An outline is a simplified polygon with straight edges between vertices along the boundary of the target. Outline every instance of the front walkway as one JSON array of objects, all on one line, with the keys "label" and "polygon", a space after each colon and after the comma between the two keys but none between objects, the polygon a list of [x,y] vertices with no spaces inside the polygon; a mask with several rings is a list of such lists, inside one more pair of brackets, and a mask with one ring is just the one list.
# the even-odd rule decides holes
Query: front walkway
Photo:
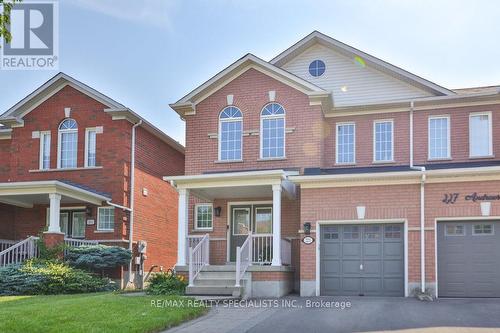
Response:
[{"label": "front walkway", "polygon": [[[274,307],[274,303],[263,303],[263,300],[249,300],[248,307],[243,307],[244,303],[231,306],[222,305],[213,308],[208,315],[167,331],[172,332],[228,332],[232,333],[243,332],[271,332],[276,333],[305,332],[309,333],[334,331],[339,332],[363,332],[408,330],[418,332],[500,332],[500,299],[443,299],[433,302],[422,302],[412,298],[321,297],[309,298],[302,298],[290,296],[281,299],[264,300],[268,302],[278,301],[278,307]],[[347,301],[351,306],[347,308]]]}]

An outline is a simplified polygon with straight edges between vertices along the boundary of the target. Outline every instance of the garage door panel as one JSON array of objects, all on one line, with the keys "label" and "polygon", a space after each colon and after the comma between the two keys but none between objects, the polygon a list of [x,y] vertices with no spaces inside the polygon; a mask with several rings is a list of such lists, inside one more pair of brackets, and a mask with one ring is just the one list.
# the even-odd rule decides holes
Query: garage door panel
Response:
[{"label": "garage door panel", "polygon": [[342,246],[342,255],[344,258],[355,257],[360,257],[361,253],[361,244],[357,243],[343,243]]},{"label": "garage door panel", "polygon": [[323,272],[326,274],[340,274],[341,271],[340,266],[340,261],[338,260],[334,260],[326,259],[322,261]]},{"label": "garage door panel", "polygon": [[[500,228],[500,221],[455,221],[453,222],[439,222],[437,231],[438,292],[440,297],[500,297],[500,236],[492,232]],[[474,226],[487,227],[491,233],[481,234],[474,234]],[[463,226],[463,232],[456,232],[457,226]]]},{"label": "garage door panel", "polygon": [[334,257],[339,258],[341,255],[341,250],[340,243],[330,242],[329,241],[327,246],[325,246],[325,249],[324,253],[325,257]]},{"label": "garage door panel", "polygon": [[364,258],[368,258],[373,257],[378,258],[382,256],[382,245],[383,244],[379,243],[369,242],[371,243],[364,243],[363,246],[363,252]]},{"label": "garage door panel", "polygon": [[[404,259],[403,224],[387,225],[368,225],[344,225],[321,227],[320,260],[320,274],[321,278],[320,285],[320,294],[327,295],[404,296]],[[333,232],[340,235],[333,240],[329,234]]]}]

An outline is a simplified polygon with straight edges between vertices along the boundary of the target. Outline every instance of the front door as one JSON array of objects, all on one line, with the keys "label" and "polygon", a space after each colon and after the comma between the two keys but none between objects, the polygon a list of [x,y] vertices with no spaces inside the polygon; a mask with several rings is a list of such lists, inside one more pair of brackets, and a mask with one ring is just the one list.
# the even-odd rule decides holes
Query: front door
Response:
[{"label": "front door", "polygon": [[72,238],[84,238],[85,236],[85,219],[86,213],[84,212],[72,212],[72,228],[71,232]]},{"label": "front door", "polygon": [[231,206],[230,224],[229,228],[230,232],[230,262],[236,262],[236,248],[242,245],[245,241],[250,231],[254,234],[259,234],[263,236],[263,240],[259,242],[259,249],[254,247],[254,252],[257,251],[260,253],[254,253],[254,257],[257,256],[257,259],[265,261],[270,260],[272,253],[271,242],[264,238],[264,235],[272,235],[272,205],[267,205],[257,204],[255,205],[237,205]]}]

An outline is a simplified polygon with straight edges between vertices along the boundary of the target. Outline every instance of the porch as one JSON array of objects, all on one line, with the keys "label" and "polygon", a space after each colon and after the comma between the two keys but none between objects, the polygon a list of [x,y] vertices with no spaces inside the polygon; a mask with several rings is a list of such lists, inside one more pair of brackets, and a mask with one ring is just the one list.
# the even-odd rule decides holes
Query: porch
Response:
[{"label": "porch", "polygon": [[186,275],[189,279],[188,293],[215,294],[232,294],[247,295],[251,288],[251,296],[256,295],[255,281],[269,285],[274,283],[273,290],[268,296],[281,296],[293,289],[294,271],[292,254],[300,222],[295,185],[288,181],[288,175],[297,173],[293,171],[274,170],[264,171],[236,172],[190,176],[169,177],[164,179],[174,184],[179,192],[179,214],[177,261],[176,270]]},{"label": "porch", "polygon": [[38,255],[37,237],[43,230],[45,235],[44,240],[48,242],[59,243],[64,242],[72,246],[78,246],[98,242],[93,240],[85,240],[85,229],[87,222],[87,218],[92,219],[91,213],[94,206],[100,206],[111,199],[104,194],[98,193],[78,185],[53,180],[49,181],[15,182],[0,183],[0,266],[21,262]]}]

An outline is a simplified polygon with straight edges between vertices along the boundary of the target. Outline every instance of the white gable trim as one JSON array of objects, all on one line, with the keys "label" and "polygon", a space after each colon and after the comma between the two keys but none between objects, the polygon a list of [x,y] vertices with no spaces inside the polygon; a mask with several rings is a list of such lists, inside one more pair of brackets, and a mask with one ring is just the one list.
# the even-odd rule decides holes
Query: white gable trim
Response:
[{"label": "white gable trim", "polygon": [[275,66],[282,67],[286,63],[312,45],[316,43],[329,47],[339,52],[348,56],[359,56],[372,67],[388,74],[398,79],[402,79],[419,88],[432,92],[437,95],[454,95],[455,92],[440,86],[430,81],[420,77],[382,60],[341,42],[319,32],[315,31],[281,53],[269,62]]},{"label": "white gable trim", "polygon": [[250,69],[254,69],[265,74],[298,90],[307,94],[316,93],[328,94],[328,92],[317,86],[282,69],[272,65],[261,59],[251,54],[247,54],[229,66],[195,89],[175,103],[169,105],[182,116],[195,113],[195,106],[203,100],[242,74]]},{"label": "white gable trim", "polygon": [[68,85],[107,106],[111,108],[124,108],[124,106],[94,89],[71,77],[63,73],[59,73],[12,107],[0,116],[0,119],[15,117],[18,118],[22,118],[42,103]]}]

